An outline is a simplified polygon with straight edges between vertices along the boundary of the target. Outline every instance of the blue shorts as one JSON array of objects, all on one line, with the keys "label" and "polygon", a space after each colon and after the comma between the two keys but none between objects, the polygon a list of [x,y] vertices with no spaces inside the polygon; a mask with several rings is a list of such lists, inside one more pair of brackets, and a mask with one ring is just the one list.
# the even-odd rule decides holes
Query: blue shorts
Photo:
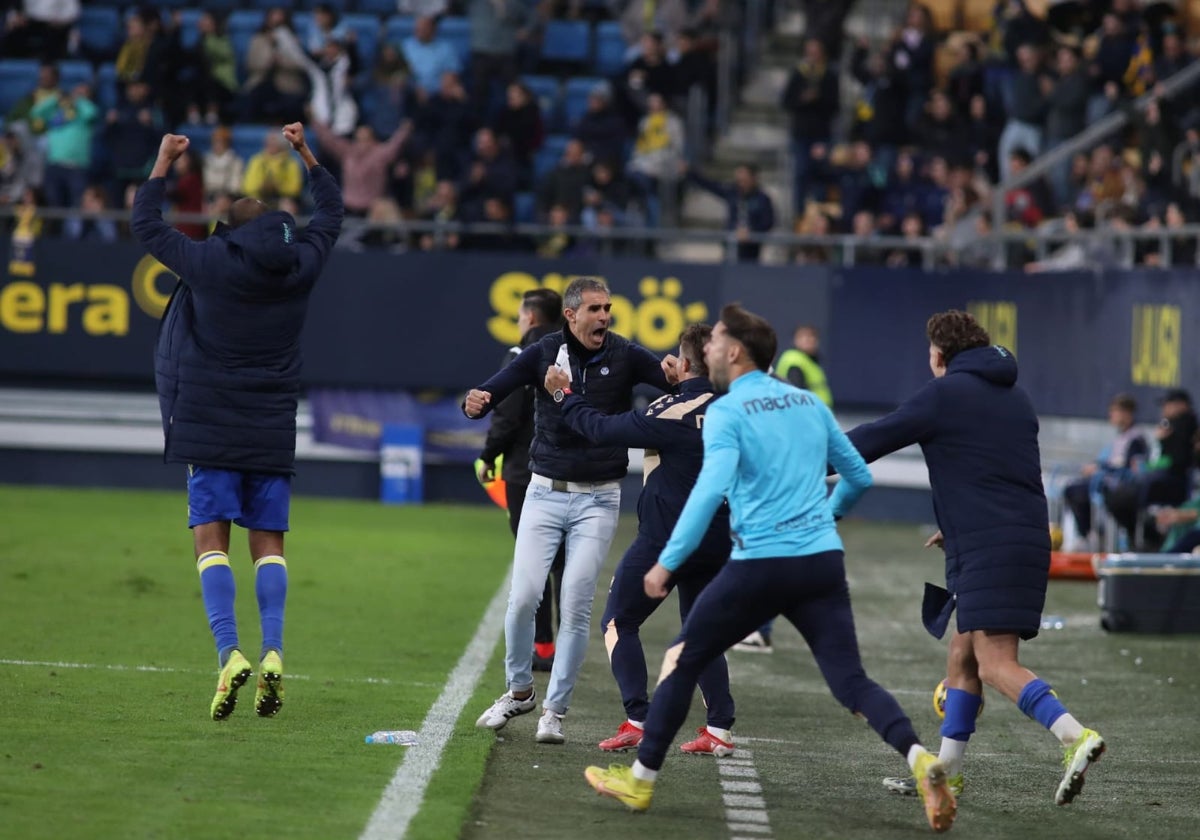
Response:
[{"label": "blue shorts", "polygon": [[288,531],[291,476],[242,472],[200,467],[188,465],[188,513],[189,527],[215,522],[231,521],[247,529],[282,532]]}]

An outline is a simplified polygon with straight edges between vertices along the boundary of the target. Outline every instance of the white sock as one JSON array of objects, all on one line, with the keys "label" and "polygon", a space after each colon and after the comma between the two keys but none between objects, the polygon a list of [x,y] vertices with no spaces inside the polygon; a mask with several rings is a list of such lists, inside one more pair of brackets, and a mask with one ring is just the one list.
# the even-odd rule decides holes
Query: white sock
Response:
[{"label": "white sock", "polygon": [[710,726],[706,726],[707,732],[717,738],[726,743],[732,743],[733,740],[731,731]]},{"label": "white sock", "polygon": [[643,781],[654,782],[658,774],[658,771],[647,768],[639,761],[635,761],[632,767],[633,777]]},{"label": "white sock", "polygon": [[939,758],[945,766],[948,774],[953,776],[961,773],[964,754],[969,742],[943,737],[939,753]]},{"label": "white sock", "polygon": [[1064,746],[1068,746],[1072,744],[1082,736],[1084,727],[1070,714],[1065,712],[1050,727],[1050,731],[1057,737]]},{"label": "white sock", "polygon": [[911,769],[915,770],[915,764],[918,757],[928,752],[921,744],[915,744],[909,749],[907,756],[907,761]]},{"label": "white sock", "polygon": [[637,721],[631,720],[633,719],[628,719],[628,723],[634,727],[639,730],[644,730],[644,722]]}]

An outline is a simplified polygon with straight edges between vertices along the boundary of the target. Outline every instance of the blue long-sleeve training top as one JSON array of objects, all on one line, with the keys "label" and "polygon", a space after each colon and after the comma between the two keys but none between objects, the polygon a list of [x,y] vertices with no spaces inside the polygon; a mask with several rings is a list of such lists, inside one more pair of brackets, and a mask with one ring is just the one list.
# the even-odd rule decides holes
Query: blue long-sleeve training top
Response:
[{"label": "blue long-sleeve training top", "polygon": [[[845,514],[872,484],[872,477],[862,457],[839,428],[830,410],[813,394],[757,371],[741,376],[732,383],[728,394],[710,407],[703,422],[704,458],[702,469],[659,563],[673,571],[694,551],[723,498],[730,503],[734,561],[773,557],[798,556],[843,549],[833,518]],[[842,477],[831,498],[827,495],[825,480],[830,463]]]}]

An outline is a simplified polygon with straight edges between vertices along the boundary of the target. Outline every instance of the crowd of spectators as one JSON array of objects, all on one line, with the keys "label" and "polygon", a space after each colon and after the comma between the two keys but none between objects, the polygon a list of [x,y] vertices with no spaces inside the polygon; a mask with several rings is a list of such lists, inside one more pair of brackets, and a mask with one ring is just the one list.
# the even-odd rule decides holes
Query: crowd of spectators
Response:
[{"label": "crowd of spectators", "polygon": [[[294,12],[289,5],[224,13],[199,2],[191,9],[132,6],[120,11],[125,36],[101,51],[83,23],[86,10],[72,0],[8,2],[0,54],[11,67],[39,60],[36,80],[9,100],[0,147],[0,203],[33,202],[55,208],[84,208],[128,205],[135,185],[146,176],[163,132],[174,129],[194,140],[177,170],[169,193],[175,210],[216,214],[242,193],[302,212],[303,171],[279,140],[278,125],[303,119],[343,184],[348,215],[379,224],[424,218],[468,223],[525,221],[596,229],[657,223],[664,180],[677,181],[685,156],[680,114],[693,87],[715,96],[717,32],[739,5],[708,0],[569,0],[476,0],[384,3],[348,0]],[[400,232],[377,231],[350,244],[432,248],[466,247],[457,235],[402,238]],[[488,235],[465,244],[570,252],[588,246],[560,236],[540,245],[515,236]],[[71,225],[65,233],[115,239],[121,228]],[[599,26],[616,38],[616,54],[603,62],[597,54]],[[64,83],[61,70],[85,63],[88,78]],[[38,21],[38,10],[52,5],[60,17],[51,24]],[[207,235],[203,225],[183,227],[197,237]]]},{"label": "crowd of spectators", "polygon": [[[160,135],[171,128],[194,137],[192,152],[179,162],[169,194],[176,210],[218,215],[234,195],[247,194],[302,212],[304,174],[270,127],[303,119],[344,184],[348,215],[374,223],[371,234],[350,238],[356,247],[438,248],[487,247],[561,255],[594,251],[596,242],[570,232],[676,225],[680,194],[689,187],[710,191],[726,204],[739,259],[758,260],[761,248],[748,235],[777,230],[780,218],[752,165],[740,166],[729,184],[710,181],[691,158],[681,113],[696,87],[715,98],[717,31],[737,24],[744,3],[705,0],[342,0],[294,13],[287,4],[257,12],[151,6],[122,8],[123,35],[105,48],[83,27],[84,8],[73,0],[0,0],[7,7],[0,57],[43,61],[27,90],[8,96],[0,147],[0,203],[93,209],[126,205],[151,164]],[[991,240],[997,186],[1110,112],[1129,107],[1193,60],[1180,23],[1159,4],[1144,13],[1136,0],[1075,0],[1040,18],[1021,0],[1000,0],[988,22],[971,30],[941,30],[928,6],[911,4],[891,37],[881,44],[843,36],[844,14],[823,17],[806,1],[810,27],[779,100],[790,121],[794,233],[811,236],[853,234],[855,265],[921,266],[931,237],[943,263],[973,267],[993,265],[998,247],[1031,272],[1132,263],[1151,266],[1196,264],[1196,238],[1171,232],[1200,219],[1200,100],[1185,94],[1138,111],[1128,129],[1003,195],[1005,229],[1059,236],[1061,248]],[[407,235],[403,220],[546,224],[556,231],[538,241],[511,233]],[[823,244],[792,249],[789,257],[800,263],[847,262],[845,250]],[[117,225],[69,225],[65,234],[109,239],[124,233]],[[1154,240],[1080,234],[1138,230],[1161,232]],[[64,82],[64,67],[83,62],[95,73]],[[601,45],[600,28],[620,36],[614,48]],[[588,40],[583,52],[568,48],[581,31]]]},{"label": "crowd of spectators", "polygon": [[[942,263],[974,267],[992,266],[999,246],[1008,248],[1008,261],[1035,271],[1134,264],[1151,266],[1196,264],[1196,237],[1174,236],[1169,231],[1200,220],[1200,108],[1193,89],[1161,102],[1161,83],[1194,61],[1180,22],[1160,3],[1143,11],[1136,0],[1088,0],[1052,5],[1050,15],[1040,18],[1021,0],[1000,0],[992,16],[974,31],[937,32],[930,8],[914,2],[890,39],[877,46],[858,38],[843,53],[844,69],[827,58],[835,44],[809,37],[780,100],[791,116],[792,190],[796,232],[815,236],[841,232],[861,238],[853,256],[855,264],[924,265],[923,251],[900,244],[876,245],[870,239],[882,236],[915,239],[934,237]],[[1149,106],[1135,112],[1128,128],[1065,160],[1044,177],[1009,189],[1002,187],[1044,153],[1053,150],[1112,112],[1128,108],[1147,95]],[[1017,237],[1003,246],[985,238],[992,231],[996,190],[1003,189],[1004,229],[1061,237],[1061,246],[1043,255]],[[793,255],[798,262],[824,262],[842,257],[828,248],[799,248]],[[851,109],[844,109],[839,84],[848,72],[860,91]],[[1163,233],[1154,241],[1105,235],[1138,229]]]}]

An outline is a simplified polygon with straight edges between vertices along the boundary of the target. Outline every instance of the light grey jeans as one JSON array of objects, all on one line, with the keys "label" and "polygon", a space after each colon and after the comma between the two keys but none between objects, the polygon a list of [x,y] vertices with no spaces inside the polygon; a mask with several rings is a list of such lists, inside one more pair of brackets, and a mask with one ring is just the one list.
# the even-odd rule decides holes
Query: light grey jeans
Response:
[{"label": "light grey jeans", "polygon": [[592,607],[599,573],[608,554],[617,524],[620,500],[620,483],[612,482],[600,485],[591,492],[563,492],[532,482],[527,491],[516,539],[512,579],[505,621],[506,677],[509,690],[522,691],[533,686],[532,664],[535,630],[535,614],[545,588],[546,579],[561,540],[566,538],[566,561],[562,578],[559,627],[553,667],[543,707],[563,715],[567,710],[589,639]]}]

